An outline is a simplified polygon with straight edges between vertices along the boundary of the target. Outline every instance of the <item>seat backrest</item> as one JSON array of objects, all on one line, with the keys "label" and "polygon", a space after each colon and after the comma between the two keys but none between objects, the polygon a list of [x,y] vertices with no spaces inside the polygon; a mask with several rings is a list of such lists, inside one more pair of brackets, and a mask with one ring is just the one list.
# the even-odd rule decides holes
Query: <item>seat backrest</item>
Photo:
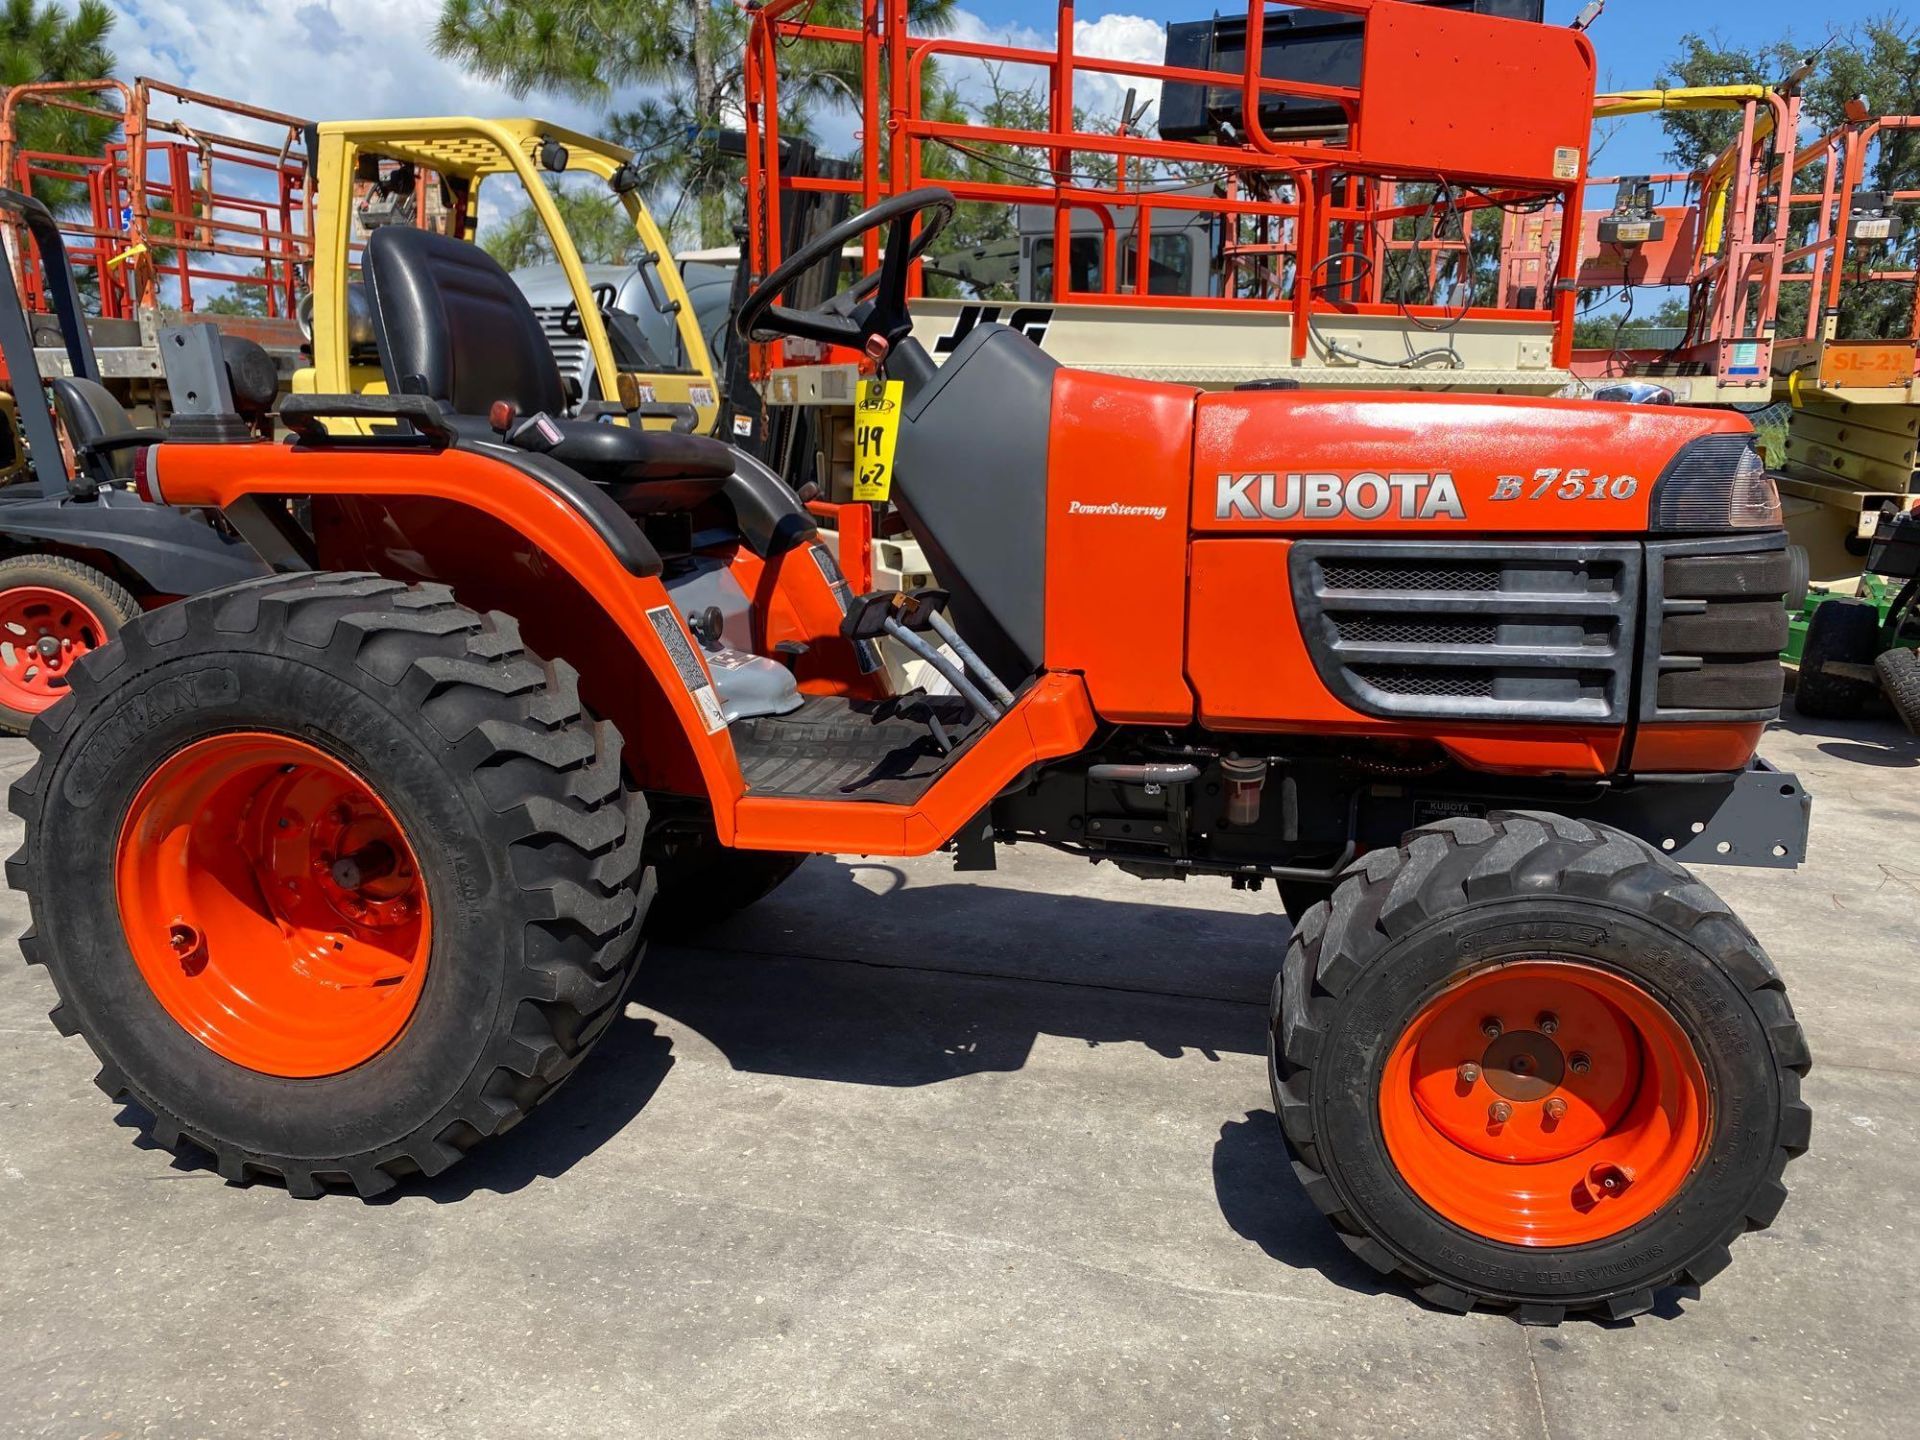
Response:
[{"label": "seat backrest", "polygon": [[532,307],[508,273],[479,246],[427,231],[396,225],[375,229],[368,239],[363,268],[383,368],[390,391],[397,394],[421,394],[447,404],[454,413],[484,416],[496,401],[509,401],[523,414],[564,412],[566,399],[560,372]]},{"label": "seat backrest", "polygon": [[81,464],[96,482],[102,483],[131,478],[135,452],[130,448],[88,456],[84,452],[87,445],[131,433],[137,428],[119,400],[99,382],[77,377],[54,377],[48,382],[58,413]]}]

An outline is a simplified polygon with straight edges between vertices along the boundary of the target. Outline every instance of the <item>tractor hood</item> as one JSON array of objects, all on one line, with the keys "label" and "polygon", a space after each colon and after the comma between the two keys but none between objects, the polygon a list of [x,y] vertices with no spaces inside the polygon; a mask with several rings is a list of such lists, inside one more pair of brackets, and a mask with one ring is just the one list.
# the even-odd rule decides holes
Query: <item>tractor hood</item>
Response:
[{"label": "tractor hood", "polygon": [[1361,525],[1403,533],[1631,534],[1650,529],[1651,503],[1662,478],[1684,469],[1690,481],[1731,486],[1736,475],[1767,484],[1750,449],[1751,427],[1738,415],[1654,406],[1527,398],[1350,392],[1252,391],[1201,395],[1197,400],[1191,525],[1196,533],[1335,531]]}]

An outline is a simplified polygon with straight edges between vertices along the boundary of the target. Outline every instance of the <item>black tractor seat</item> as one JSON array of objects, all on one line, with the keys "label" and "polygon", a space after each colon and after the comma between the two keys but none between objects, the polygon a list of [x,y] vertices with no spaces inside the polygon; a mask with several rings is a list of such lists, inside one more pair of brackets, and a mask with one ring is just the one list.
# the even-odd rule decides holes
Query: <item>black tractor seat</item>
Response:
[{"label": "black tractor seat", "polygon": [[[546,454],[599,484],[637,491],[621,497],[624,508],[644,511],[688,508],[719,492],[736,467],[733,451],[716,439],[566,417],[567,399],[562,377],[531,305],[506,271],[479,246],[427,231],[391,225],[374,230],[365,249],[364,274],[383,370],[391,393],[423,395],[440,403],[463,443],[513,446]],[[518,420],[505,437],[495,432],[488,416],[499,401],[512,406]]]},{"label": "black tractor seat", "polygon": [[479,418],[449,412],[448,425],[465,445],[508,447],[543,454],[611,492],[623,508],[636,515],[690,510],[729,485],[737,461],[729,448],[709,438],[550,415],[540,417],[560,438],[549,444],[539,427],[511,431],[504,437]]},{"label": "black tractor seat", "polygon": [[164,432],[137,428],[123,405],[102,383],[84,378],[60,376],[48,382],[60,420],[65,427],[81,469],[97,484],[130,481],[137,446],[144,443],[154,443],[165,438]]}]

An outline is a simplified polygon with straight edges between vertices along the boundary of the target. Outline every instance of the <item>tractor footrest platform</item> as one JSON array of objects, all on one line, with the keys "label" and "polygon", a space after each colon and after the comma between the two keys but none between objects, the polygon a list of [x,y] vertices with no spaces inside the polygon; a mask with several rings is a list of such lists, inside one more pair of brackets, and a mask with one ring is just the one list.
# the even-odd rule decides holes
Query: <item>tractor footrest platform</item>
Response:
[{"label": "tractor footrest platform", "polygon": [[[959,697],[911,696],[882,701],[854,700],[841,696],[808,696],[800,708],[783,716],[762,716],[736,722],[729,731],[750,794],[904,804],[917,799],[984,726]],[[938,719],[955,747],[943,755],[926,720],[930,713]]]}]

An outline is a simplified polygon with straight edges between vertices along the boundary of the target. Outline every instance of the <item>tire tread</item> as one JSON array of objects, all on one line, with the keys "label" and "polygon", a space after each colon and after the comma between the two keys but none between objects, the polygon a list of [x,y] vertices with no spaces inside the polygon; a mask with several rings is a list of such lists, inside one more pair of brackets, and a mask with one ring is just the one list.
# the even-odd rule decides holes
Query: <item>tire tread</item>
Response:
[{"label": "tire tread", "polygon": [[1303,917],[1290,942],[1273,1000],[1269,1073],[1285,1143],[1305,1192],[1353,1251],[1376,1269],[1393,1274],[1439,1308],[1460,1309],[1458,1286],[1379,1244],[1347,1210],[1319,1155],[1310,1090],[1321,1037],[1331,1027],[1340,998],[1397,935],[1468,903],[1511,896],[1574,876],[1565,890],[1642,911],[1691,939],[1747,993],[1765,1030],[1781,1085],[1782,1113],[1769,1178],[1751,1198],[1742,1224],[1697,1255],[1680,1257],[1657,1282],[1569,1306],[1473,1296],[1469,1302],[1505,1309],[1526,1325],[1556,1324],[1569,1312],[1620,1320],[1651,1308],[1654,1292],[1677,1283],[1701,1283],[1727,1264],[1727,1245],[1747,1230],[1765,1229],[1787,1196],[1780,1177],[1788,1160],[1806,1150],[1812,1113],[1799,1097],[1799,1082],[1810,1070],[1809,1051],[1778,974],[1755,940],[1713,892],[1655,849],[1610,828],[1541,812],[1494,812],[1483,821],[1446,820],[1410,831],[1397,849],[1379,849],[1349,869],[1334,894]]},{"label": "tire tread", "polygon": [[[644,865],[645,798],[621,780],[619,734],[581,708],[572,670],[525,652],[511,619],[467,610],[445,586],[408,586],[375,575],[307,574],[269,577],[189,599],[172,608],[128,626],[129,648],[163,650],[188,638],[272,637],[335,654],[402,697],[420,695],[433,729],[449,741],[448,762],[476,773],[512,766],[504,780],[519,797],[500,817],[519,894],[512,908],[526,936],[506,983],[521,999],[451,1101],[417,1131],[369,1152],[319,1162],[252,1152],[202,1132],[135,1087],[109,1063],[96,1081],[111,1097],[136,1101],[147,1134],[164,1149],[204,1149],[221,1175],[236,1185],[273,1178],[296,1197],[311,1198],[342,1186],[370,1198],[410,1175],[438,1175],[475,1143],[511,1128],[571,1075],[617,1012],[635,968],[652,880]],[[27,841],[8,865],[9,883],[26,891],[37,914],[47,903],[33,876],[33,839],[44,804],[42,773],[58,756],[61,723],[43,719],[31,732],[41,758],[9,790],[9,807],[27,822]],[[62,964],[29,934],[21,946],[29,963],[47,965],[60,996],[55,1025],[73,1025]],[[76,672],[99,672],[117,646],[82,660]]]}]

